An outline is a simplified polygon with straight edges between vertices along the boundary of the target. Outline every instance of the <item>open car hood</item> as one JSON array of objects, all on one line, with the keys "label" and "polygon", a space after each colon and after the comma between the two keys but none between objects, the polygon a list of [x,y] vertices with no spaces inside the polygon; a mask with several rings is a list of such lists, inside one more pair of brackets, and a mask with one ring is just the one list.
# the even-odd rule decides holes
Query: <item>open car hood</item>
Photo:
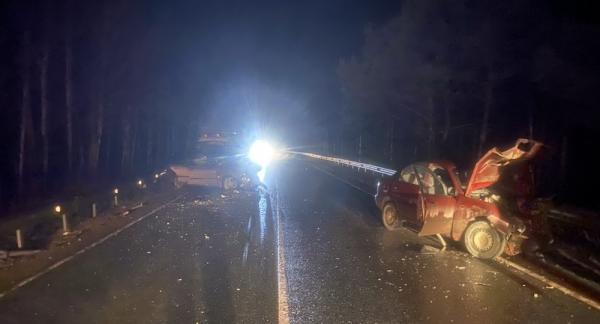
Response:
[{"label": "open car hood", "polygon": [[495,147],[488,151],[476,164],[473,170],[465,192],[466,196],[479,189],[487,188],[499,181],[501,169],[511,164],[532,159],[540,150],[543,146],[542,143],[526,139],[518,139],[515,145],[507,150],[501,151]]}]

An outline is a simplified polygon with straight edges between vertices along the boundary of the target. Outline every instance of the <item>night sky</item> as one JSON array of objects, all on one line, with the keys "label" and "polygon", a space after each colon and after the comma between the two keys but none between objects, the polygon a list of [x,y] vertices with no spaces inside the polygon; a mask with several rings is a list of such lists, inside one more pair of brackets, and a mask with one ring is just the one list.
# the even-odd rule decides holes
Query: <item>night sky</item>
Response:
[{"label": "night sky", "polygon": [[156,23],[163,32],[169,47],[175,49],[169,55],[177,56],[177,61],[172,63],[172,69],[184,72],[187,83],[209,83],[210,93],[209,124],[222,124],[224,116],[234,115],[252,119],[255,123],[265,115],[252,116],[252,112],[266,100],[271,107],[263,107],[270,112],[274,109],[291,112],[294,118],[301,116],[312,99],[325,93],[333,97],[339,96],[339,87],[336,73],[337,63],[341,57],[349,56],[360,49],[363,41],[363,33],[368,25],[383,21],[398,12],[401,3],[394,1],[377,1],[370,4],[359,1],[310,1],[294,2],[272,1],[257,2],[239,1],[181,1],[175,4],[158,2],[152,13],[156,16]]}]

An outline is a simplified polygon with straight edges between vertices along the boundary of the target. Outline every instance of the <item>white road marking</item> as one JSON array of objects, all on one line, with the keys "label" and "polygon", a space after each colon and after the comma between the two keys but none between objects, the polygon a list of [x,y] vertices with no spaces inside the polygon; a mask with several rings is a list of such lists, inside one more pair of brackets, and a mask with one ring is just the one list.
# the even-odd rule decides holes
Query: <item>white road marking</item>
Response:
[{"label": "white road marking", "polygon": [[288,300],[287,279],[285,267],[285,253],[284,248],[285,244],[284,237],[284,232],[281,225],[281,213],[279,205],[278,206],[279,198],[278,192],[276,190],[273,209],[276,213],[277,247],[277,271],[278,283],[277,281],[278,289],[278,323],[283,324],[289,324],[289,311]]},{"label": "white road marking", "polygon": [[161,210],[169,204],[175,201],[182,196],[177,196],[177,197],[167,202],[144,215],[109,234],[87,246],[79,250],[71,256],[66,257],[34,275],[20,282],[8,290],[0,293],[0,298],[2,298],[6,295],[26,285],[42,276],[51,271],[72,260],[77,256],[84,253],[89,250],[115,236],[122,232],[124,230],[134,225],[147,217],[152,215]]},{"label": "white road marking", "polygon": [[[533,278],[560,291],[568,296],[597,309],[600,310],[600,303],[573,290],[567,287],[566,287],[555,281],[545,277],[537,272],[530,270],[518,264],[506,259],[502,257],[497,257],[495,260],[502,264],[512,268],[517,271]],[[442,250],[433,246],[429,246],[437,251],[442,253]]]},{"label": "white road marking", "polygon": [[547,278],[540,274],[530,270],[520,265],[506,259],[502,257],[497,257],[496,260],[505,265],[513,268],[543,283],[553,287],[559,290],[565,294],[586,304],[599,310],[600,310],[600,303],[579,293],[552,280]]}]

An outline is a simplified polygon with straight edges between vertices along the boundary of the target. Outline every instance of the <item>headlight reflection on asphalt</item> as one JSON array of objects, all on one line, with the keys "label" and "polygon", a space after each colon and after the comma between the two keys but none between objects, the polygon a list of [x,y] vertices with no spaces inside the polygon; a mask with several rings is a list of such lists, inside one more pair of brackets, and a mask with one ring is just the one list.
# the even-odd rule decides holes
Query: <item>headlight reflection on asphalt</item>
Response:
[{"label": "headlight reflection on asphalt", "polygon": [[266,166],[261,167],[261,170],[258,171],[257,174],[258,177],[261,182],[265,182],[264,181],[266,174]]}]

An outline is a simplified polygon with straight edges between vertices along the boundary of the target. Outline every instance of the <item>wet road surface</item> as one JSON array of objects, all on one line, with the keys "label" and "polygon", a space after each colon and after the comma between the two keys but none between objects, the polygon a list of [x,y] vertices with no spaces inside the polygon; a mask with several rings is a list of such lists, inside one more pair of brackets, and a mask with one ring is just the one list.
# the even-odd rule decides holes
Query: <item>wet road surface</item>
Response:
[{"label": "wet road surface", "polygon": [[[434,239],[420,238],[408,230],[388,232],[381,225],[371,197],[301,162],[285,162],[267,171],[268,195],[260,192],[235,194],[222,198],[220,194],[186,191],[181,199],[116,236],[0,300],[0,323],[273,323],[282,318],[292,323],[515,323],[595,323],[599,312],[553,289],[545,287],[493,262],[484,262],[468,256],[457,246],[450,247],[450,251],[439,253],[427,246],[440,246]],[[289,313],[281,317],[282,305],[287,303]],[[277,255],[285,257],[280,266],[277,262]]]},{"label": "wet road surface", "polygon": [[277,180],[278,204],[281,209],[281,222],[285,235],[285,253],[290,322],[297,323],[506,323],[524,322],[533,323],[595,323],[599,318],[599,312],[557,291],[531,281],[498,264],[475,259],[461,251],[459,246],[451,247],[450,251],[438,253],[425,245],[440,246],[434,239],[418,237],[409,230],[385,231],[378,218],[379,214],[369,196],[323,173],[291,163],[274,171]]},{"label": "wet road surface", "polygon": [[222,199],[219,193],[186,192],[182,198],[159,212],[121,233],[116,237],[98,246],[0,300],[0,323],[272,323],[277,321],[276,278],[274,260],[273,223],[267,195],[242,192]]}]

